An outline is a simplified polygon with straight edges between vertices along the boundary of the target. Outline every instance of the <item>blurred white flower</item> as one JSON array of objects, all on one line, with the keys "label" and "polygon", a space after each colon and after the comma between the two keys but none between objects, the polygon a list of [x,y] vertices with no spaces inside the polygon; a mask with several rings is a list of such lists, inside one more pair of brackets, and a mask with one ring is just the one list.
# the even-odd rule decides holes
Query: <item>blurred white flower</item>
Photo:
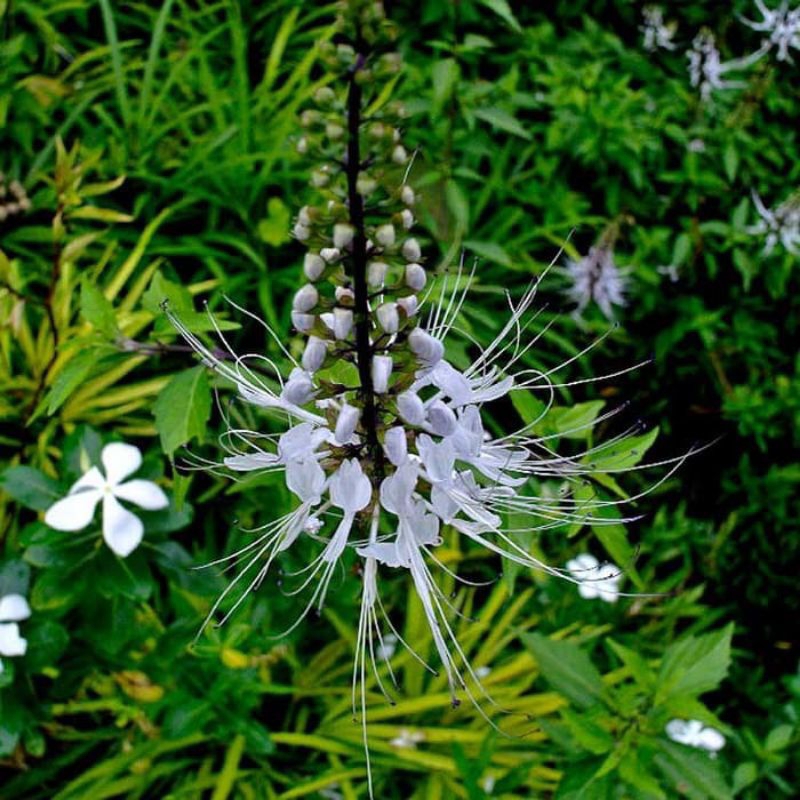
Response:
[{"label": "blurred white flower", "polygon": [[[18,623],[30,617],[31,611],[26,599],[20,594],[8,594],[0,598],[0,656],[7,657],[17,657],[25,655],[27,648],[27,640],[21,636]],[[4,671],[3,662],[0,658],[0,674]]]},{"label": "blurred white flower", "polygon": [[693,40],[691,49],[687,52],[691,85],[699,90],[703,101],[709,100],[713,91],[742,88],[746,87],[746,81],[729,79],[725,77],[728,73],[741,71],[751,66],[763,56],[768,49],[768,45],[763,46],[751,55],[723,63],[713,35],[707,31],[702,31]]},{"label": "blurred white flower", "polygon": [[419,731],[413,731],[404,728],[399,731],[398,735],[389,741],[389,744],[395,747],[403,749],[416,749],[417,744],[425,741],[425,734]]},{"label": "blurred white flower", "polygon": [[118,501],[124,500],[146,510],[158,510],[168,507],[169,501],[162,489],[153,482],[141,479],[122,481],[138,470],[142,462],[141,450],[132,445],[116,442],[105,445],[101,455],[105,475],[95,466],[91,467],[70,489],[66,497],[58,501],[47,510],[44,520],[50,527],[64,531],[77,531],[87,526],[92,520],[97,505],[102,499],[102,535],[109,548],[120,557],[127,557],[141,542],[144,530],[142,521]]},{"label": "blurred white flower", "polygon": [[643,25],[639,28],[643,34],[643,45],[646,50],[652,52],[660,48],[674,50],[677,46],[672,40],[675,34],[677,27],[676,23],[665,24],[662,8],[655,6],[648,6],[643,9]]},{"label": "blurred white flower", "polygon": [[753,192],[752,196],[754,204],[759,215],[759,220],[753,225],[746,228],[745,232],[751,235],[764,237],[764,255],[771,253],[779,242],[783,245],[786,250],[794,255],[800,255],[800,193],[795,193],[773,210],[766,207],[757,193]]},{"label": "blurred white flower", "polygon": [[767,45],[777,47],[777,60],[794,62],[789,50],[791,48],[800,50],[800,6],[790,10],[788,0],[783,0],[776,8],[771,9],[761,0],[755,0],[756,7],[761,15],[761,20],[755,21],[742,18],[742,20],[747,26],[756,31],[768,34]]},{"label": "blurred white flower", "polygon": [[576,303],[575,313],[580,314],[594,300],[604,315],[611,321],[614,317],[613,306],[626,306],[625,294],[629,283],[627,272],[617,267],[611,248],[600,243],[590,249],[588,254],[578,261],[567,259],[566,271],[572,285],[567,290],[568,298]]},{"label": "blurred white flower", "polygon": [[610,563],[600,564],[596,558],[590,554],[582,554],[566,563],[566,568],[577,581],[579,594],[586,599],[601,599],[607,602],[613,603],[617,601],[619,594],[619,583],[622,576],[621,569]]},{"label": "blurred white flower", "polygon": [[704,726],[702,722],[695,720],[689,720],[673,719],[667,724],[665,729],[668,737],[678,743],[704,750],[714,754],[723,748],[726,742],[725,737],[716,729]]}]

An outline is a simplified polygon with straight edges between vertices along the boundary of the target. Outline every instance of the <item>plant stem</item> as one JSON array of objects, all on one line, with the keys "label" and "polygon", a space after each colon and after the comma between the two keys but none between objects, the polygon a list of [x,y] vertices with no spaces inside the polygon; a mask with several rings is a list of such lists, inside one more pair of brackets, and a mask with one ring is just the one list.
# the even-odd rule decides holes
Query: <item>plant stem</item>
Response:
[{"label": "plant stem", "polygon": [[348,201],[351,223],[355,231],[352,246],[352,276],[355,299],[355,332],[357,361],[360,383],[360,397],[362,404],[362,425],[365,431],[366,443],[378,480],[384,475],[383,451],[377,435],[378,415],[372,378],[372,346],[370,340],[371,319],[370,315],[366,274],[367,268],[367,240],[365,230],[364,207],[363,198],[356,188],[361,163],[360,139],[362,90],[356,79],[358,70],[362,67],[365,59],[359,48],[359,54],[349,79],[347,114],[348,124],[347,159],[346,169],[348,188]]}]

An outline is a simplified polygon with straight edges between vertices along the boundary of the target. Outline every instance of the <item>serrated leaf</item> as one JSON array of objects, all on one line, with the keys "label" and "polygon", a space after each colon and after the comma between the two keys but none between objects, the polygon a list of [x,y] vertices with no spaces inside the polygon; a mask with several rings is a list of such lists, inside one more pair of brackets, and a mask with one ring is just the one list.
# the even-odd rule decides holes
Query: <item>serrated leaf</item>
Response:
[{"label": "serrated leaf", "polygon": [[504,110],[494,107],[473,110],[474,115],[494,127],[529,141],[532,137],[531,133],[513,116]]},{"label": "serrated leaf", "polygon": [[480,3],[491,10],[507,23],[514,31],[521,32],[522,28],[513,13],[510,5],[507,0],[479,0]]},{"label": "serrated leaf", "polygon": [[587,655],[575,643],[550,639],[539,634],[522,634],[522,641],[533,653],[541,673],[556,690],[577,705],[586,708],[600,701],[604,690],[601,676]]},{"label": "serrated leaf", "polygon": [[582,463],[588,465],[594,473],[612,472],[623,471],[638,464],[657,438],[659,429],[656,427],[644,434],[626,437],[621,440],[605,446],[600,444],[595,452],[583,458]]},{"label": "serrated leaf", "polygon": [[161,440],[162,448],[167,455],[172,456],[177,449],[194,438],[202,439],[205,435],[207,423],[211,413],[211,393],[205,367],[198,366],[175,375],[159,394],[154,405],[154,413],[156,425]]},{"label": "serrated leaf", "polygon": [[663,740],[660,744],[660,752],[655,759],[656,764],[675,789],[676,796],[686,796],[695,800],[731,800],[733,795],[723,778],[719,766],[707,754],[694,752],[691,748]]}]

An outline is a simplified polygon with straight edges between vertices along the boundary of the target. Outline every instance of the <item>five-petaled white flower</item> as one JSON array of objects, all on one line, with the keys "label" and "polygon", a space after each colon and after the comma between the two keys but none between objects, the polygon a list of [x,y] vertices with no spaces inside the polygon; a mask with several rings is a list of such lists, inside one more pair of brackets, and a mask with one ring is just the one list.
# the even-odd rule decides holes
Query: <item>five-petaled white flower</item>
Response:
[{"label": "five-petaled white flower", "polygon": [[689,720],[673,719],[667,724],[665,729],[668,737],[678,743],[704,750],[714,754],[724,747],[726,740],[722,733],[714,728],[705,726],[699,720]]},{"label": "five-petaled white flower", "polygon": [[619,584],[622,574],[620,569],[611,563],[600,564],[596,558],[590,554],[582,554],[566,563],[566,568],[578,582],[578,591],[582,598],[589,599],[598,598],[612,603],[617,601],[619,594]]},{"label": "five-petaled white flower", "polygon": [[[17,657],[25,655],[27,648],[27,640],[21,636],[18,623],[30,617],[31,611],[26,599],[20,594],[8,594],[0,598],[0,656],[7,657]],[[0,674],[4,669],[2,659],[0,659]]]},{"label": "five-petaled white flower", "polygon": [[115,442],[105,446],[101,455],[105,475],[94,465],[70,489],[68,495],[49,508],[45,515],[45,523],[58,530],[75,531],[85,528],[92,520],[97,505],[102,499],[103,507],[102,535],[106,543],[114,553],[123,558],[128,556],[141,542],[144,530],[142,521],[118,501],[124,500],[146,510],[159,510],[169,506],[168,498],[159,486],[150,481],[141,479],[122,481],[138,470],[142,462],[141,452],[136,446]]}]

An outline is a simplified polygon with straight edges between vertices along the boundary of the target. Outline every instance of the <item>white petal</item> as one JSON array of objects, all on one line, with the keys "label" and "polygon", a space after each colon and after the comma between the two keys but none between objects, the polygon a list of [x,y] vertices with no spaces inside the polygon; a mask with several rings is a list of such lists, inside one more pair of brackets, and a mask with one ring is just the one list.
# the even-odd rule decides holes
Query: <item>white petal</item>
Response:
[{"label": "white petal", "polygon": [[0,622],[16,622],[27,619],[31,614],[30,608],[25,598],[19,594],[10,594],[0,598]]},{"label": "white petal", "polygon": [[408,460],[393,473],[382,481],[380,489],[380,499],[382,507],[391,513],[400,515],[409,505],[416,486],[419,470],[416,463]]},{"label": "white petal", "polygon": [[394,466],[398,467],[405,463],[408,456],[406,432],[402,426],[396,426],[387,430],[384,436],[384,450],[389,460]]},{"label": "white petal", "polygon": [[431,381],[449,397],[456,406],[464,405],[470,402],[472,392],[470,384],[467,378],[446,361],[442,360],[434,368],[431,373]]},{"label": "white petal", "polygon": [[696,739],[697,746],[712,752],[716,752],[723,748],[725,744],[725,737],[717,730],[709,727],[703,729]]},{"label": "white petal", "polygon": [[455,455],[452,443],[446,439],[437,444],[427,434],[423,434],[418,437],[417,446],[418,453],[429,477],[433,482],[451,480],[453,473]]},{"label": "white petal", "polygon": [[114,442],[105,446],[101,455],[101,459],[104,466],[107,481],[110,485],[114,486],[141,467],[142,459],[141,451],[136,446],[118,442]]},{"label": "white petal", "polygon": [[68,493],[73,494],[86,489],[101,489],[105,486],[106,482],[105,478],[97,467],[93,466],[80,478],[73,484]]},{"label": "white petal", "polygon": [[68,531],[76,531],[85,527],[91,522],[96,506],[102,495],[101,491],[96,489],[89,489],[68,496],[58,501],[46,511],[44,520],[47,525],[57,530]]},{"label": "white petal", "polygon": [[591,582],[583,582],[578,585],[579,595],[585,599],[593,599],[597,598],[599,594],[597,589]]},{"label": "white petal", "polygon": [[227,457],[224,460],[225,466],[234,471],[250,471],[258,469],[271,467],[278,463],[278,458],[274,454],[268,453],[255,452],[253,453]]},{"label": "white petal", "polygon": [[113,552],[123,558],[127,557],[140,543],[143,537],[143,525],[140,519],[123,507],[113,495],[107,493],[103,500],[103,537],[106,543]]},{"label": "white petal", "polygon": [[303,461],[291,461],[286,468],[286,485],[301,501],[318,503],[325,485],[326,476],[322,468],[314,458],[309,458]]},{"label": "white petal", "polygon": [[160,487],[151,481],[140,479],[135,479],[114,487],[113,494],[118,498],[129,501],[146,510],[157,510],[165,508],[170,504],[166,495]]},{"label": "white petal", "polygon": [[396,542],[390,543],[375,543],[357,549],[357,553],[364,558],[373,558],[379,562],[389,567],[408,567],[408,559],[403,555],[400,552]]},{"label": "white petal", "polygon": [[27,648],[27,642],[24,638],[20,636],[19,627],[16,623],[7,623],[5,624],[0,624],[0,655],[11,657],[25,655]]},{"label": "white petal", "polygon": [[428,419],[432,429],[437,435],[444,436],[449,436],[455,432],[458,424],[455,414],[442,400],[435,400],[428,409]]},{"label": "white petal", "polygon": [[343,462],[331,478],[330,485],[330,499],[333,504],[348,513],[354,513],[363,509],[369,502],[372,494],[370,481],[364,474],[360,464],[356,459],[350,459]]}]

